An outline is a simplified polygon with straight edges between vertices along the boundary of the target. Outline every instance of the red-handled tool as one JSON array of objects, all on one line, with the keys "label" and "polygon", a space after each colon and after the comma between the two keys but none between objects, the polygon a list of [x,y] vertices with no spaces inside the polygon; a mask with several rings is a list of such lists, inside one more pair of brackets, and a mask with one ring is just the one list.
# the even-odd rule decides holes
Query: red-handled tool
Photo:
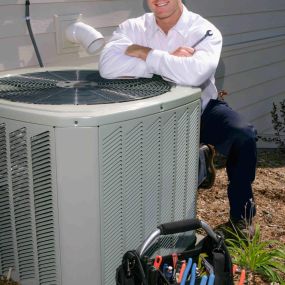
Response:
[{"label": "red-handled tool", "polygon": [[157,269],[159,269],[162,263],[162,256],[158,255],[155,257],[155,258],[153,266]]}]

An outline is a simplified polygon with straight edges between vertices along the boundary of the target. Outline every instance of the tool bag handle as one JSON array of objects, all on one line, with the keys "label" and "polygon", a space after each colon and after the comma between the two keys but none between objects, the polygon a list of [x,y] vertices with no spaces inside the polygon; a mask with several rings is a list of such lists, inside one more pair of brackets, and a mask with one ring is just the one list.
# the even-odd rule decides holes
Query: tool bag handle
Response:
[{"label": "tool bag handle", "polygon": [[199,229],[201,228],[205,230],[208,235],[216,242],[218,243],[220,241],[221,237],[213,231],[211,227],[205,222],[196,218],[192,218],[194,219],[189,219],[177,221],[166,223],[159,225],[155,231],[151,233],[141,246],[140,246],[138,250],[137,250],[140,256],[142,256],[146,250],[152,243],[155,239],[162,235],[167,235],[181,233],[188,231]]},{"label": "tool bag handle", "polygon": [[186,219],[188,220],[184,220],[166,223],[159,225],[158,228],[160,229],[161,233],[161,235],[166,235],[171,234],[180,233],[184,232],[198,229],[202,227],[201,221],[198,219]]}]

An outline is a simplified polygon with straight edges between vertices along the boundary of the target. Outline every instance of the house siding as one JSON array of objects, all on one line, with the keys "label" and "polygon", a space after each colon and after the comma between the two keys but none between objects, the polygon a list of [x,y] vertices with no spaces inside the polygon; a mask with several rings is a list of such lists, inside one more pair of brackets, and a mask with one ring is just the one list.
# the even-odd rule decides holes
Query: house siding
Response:
[{"label": "house siding", "polygon": [[[210,1],[203,1],[189,1],[189,8],[213,22],[221,31],[223,35],[223,48],[221,60],[216,75],[216,81],[218,89],[223,89],[227,91],[229,95],[225,97],[225,101],[227,101],[231,107],[243,115],[248,121],[254,125],[260,136],[271,136],[274,132],[272,126],[270,110],[271,112],[273,102],[278,103],[285,99],[285,87],[284,83],[285,77],[285,2],[281,0],[274,1],[262,0],[226,1],[222,0]],[[258,140],[258,147],[273,147],[275,146]]]},{"label": "house siding", "polygon": [[[224,42],[222,56],[216,75],[218,89],[225,89],[229,94],[225,99],[233,109],[237,110],[250,122],[255,126],[258,131],[259,135],[269,135],[273,133],[270,113],[273,102],[277,103],[285,98],[285,89],[284,85],[285,69],[285,0],[260,0],[226,1],[222,0],[210,1],[188,0],[184,3],[193,11],[199,13],[214,23],[222,31]],[[57,50],[54,15],[82,14],[81,20],[97,29],[108,39],[118,24],[128,18],[140,16],[145,11],[146,3],[141,0],[51,0],[31,0],[30,10],[31,23],[37,44],[45,66],[80,66],[89,65],[96,67],[98,60],[98,54],[91,56],[86,53],[82,48],[78,51],[64,54],[59,54]],[[25,0],[0,0],[0,71],[7,72],[11,70],[38,66],[38,62],[34,52],[26,26],[25,17]],[[264,143],[259,140],[259,146],[273,146]]]},{"label": "house siding", "polygon": [[[57,53],[56,36],[56,32],[54,16],[75,15],[82,14],[81,20],[85,23],[92,26],[102,33],[108,39],[118,24],[130,17],[134,17],[144,12],[142,4],[138,6],[138,1],[130,0],[118,1],[120,0],[104,1],[69,1],[40,0],[38,1],[31,1],[30,12],[31,24],[37,45],[41,55],[44,66],[55,66],[62,65],[67,66],[82,65],[89,63],[98,61],[98,55],[90,56],[82,49],[78,52],[63,54]],[[10,1],[0,0],[0,71],[7,71],[20,68],[37,67],[38,63],[28,32],[25,19],[25,1]]]}]

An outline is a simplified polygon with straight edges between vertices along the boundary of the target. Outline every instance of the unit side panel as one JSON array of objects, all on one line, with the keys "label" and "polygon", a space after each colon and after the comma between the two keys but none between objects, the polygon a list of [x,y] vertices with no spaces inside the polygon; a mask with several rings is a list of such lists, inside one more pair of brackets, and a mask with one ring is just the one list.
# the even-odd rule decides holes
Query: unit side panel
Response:
[{"label": "unit side panel", "polygon": [[[0,118],[0,123],[1,129],[0,140],[3,147],[1,153],[1,170],[2,172],[0,185],[1,189],[0,208],[6,209],[5,220],[1,219],[1,223],[6,226],[6,230],[1,237],[6,241],[7,246],[1,255],[1,265],[3,272],[12,267],[16,269],[12,276],[21,282],[21,284],[38,285],[60,285],[58,260],[59,258],[58,250],[59,246],[57,240],[57,208],[55,182],[55,172],[52,168],[54,160],[54,132],[53,128],[4,119]],[[12,244],[14,252],[10,250]]]},{"label": "unit side panel", "polygon": [[[114,274],[126,250],[137,248],[145,238],[151,232],[161,223],[176,220],[196,217],[196,197],[197,181],[196,177],[198,169],[198,153],[200,110],[200,102],[198,100],[188,105],[153,115],[110,125],[99,127],[100,194],[101,214],[101,233],[103,276],[103,284],[109,285],[114,284]],[[173,247],[177,239],[170,238],[161,241],[160,245],[166,247]]]},{"label": "unit side panel", "polygon": [[57,176],[59,215],[61,253],[62,282],[64,285],[73,284],[101,284],[100,223],[99,197],[98,160],[98,128],[75,128],[56,128],[56,138]]}]

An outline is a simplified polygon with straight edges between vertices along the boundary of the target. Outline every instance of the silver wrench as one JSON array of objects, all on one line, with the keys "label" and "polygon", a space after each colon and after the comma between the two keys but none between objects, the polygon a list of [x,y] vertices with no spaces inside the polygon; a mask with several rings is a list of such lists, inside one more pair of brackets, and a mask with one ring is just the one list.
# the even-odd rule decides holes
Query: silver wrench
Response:
[{"label": "silver wrench", "polygon": [[194,48],[206,38],[209,36],[212,36],[213,34],[212,30],[207,30],[206,34],[195,43],[192,47],[193,48]]}]

